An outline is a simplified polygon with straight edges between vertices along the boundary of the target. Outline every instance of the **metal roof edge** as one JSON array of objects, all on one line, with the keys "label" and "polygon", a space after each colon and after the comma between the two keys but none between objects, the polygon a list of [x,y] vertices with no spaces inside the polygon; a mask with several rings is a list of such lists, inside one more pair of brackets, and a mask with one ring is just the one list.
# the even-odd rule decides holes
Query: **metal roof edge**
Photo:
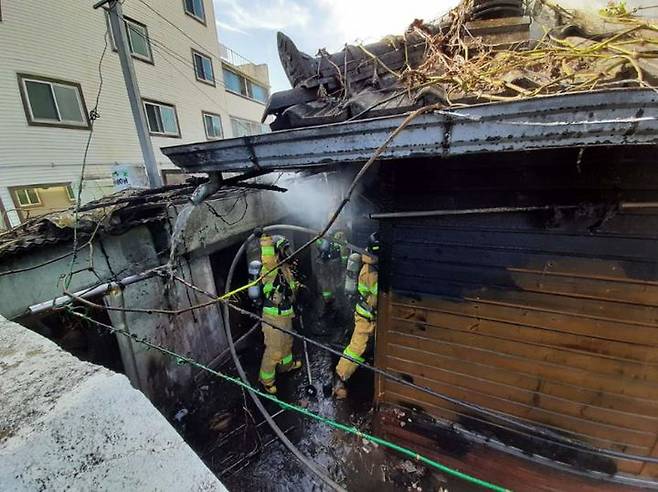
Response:
[{"label": "metal roof edge", "polygon": [[[474,153],[515,151],[599,145],[638,145],[655,144],[658,137],[658,93],[651,89],[615,89],[602,91],[549,96],[469,106],[420,115],[403,130],[381,155],[381,159],[401,159],[415,157],[447,157]],[[265,134],[162,148],[163,152],[179,167],[188,172],[267,170],[296,170],[309,167],[365,161],[403,121],[407,114],[280,131]]]}]

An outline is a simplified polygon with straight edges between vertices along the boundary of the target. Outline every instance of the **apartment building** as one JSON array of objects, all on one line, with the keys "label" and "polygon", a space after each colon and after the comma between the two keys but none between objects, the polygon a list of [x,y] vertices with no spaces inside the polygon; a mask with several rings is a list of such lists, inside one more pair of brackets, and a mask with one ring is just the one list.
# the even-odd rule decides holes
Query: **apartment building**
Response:
[{"label": "apartment building", "polygon": [[[128,181],[130,185],[145,183],[142,157],[120,65],[106,11],[92,9],[92,2],[37,2],[21,0],[0,0],[0,195],[0,229],[15,225],[28,218],[66,208],[74,203],[84,161],[83,200],[87,201],[115,191],[118,183]],[[132,0],[123,4],[129,43],[157,162],[166,184],[181,181],[172,163],[159,151],[160,147],[239,136],[267,131],[260,121],[269,92],[268,66],[251,63],[232,50],[219,44],[212,0]]]}]

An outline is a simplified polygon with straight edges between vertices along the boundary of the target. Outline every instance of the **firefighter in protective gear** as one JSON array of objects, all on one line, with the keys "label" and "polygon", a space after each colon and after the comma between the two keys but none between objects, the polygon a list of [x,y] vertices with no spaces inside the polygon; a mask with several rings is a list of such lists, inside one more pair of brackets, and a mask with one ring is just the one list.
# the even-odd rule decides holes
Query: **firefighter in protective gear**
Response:
[{"label": "firefighter in protective gear", "polygon": [[318,286],[322,297],[324,308],[324,315],[333,308],[336,298],[336,293],[341,277],[341,252],[340,245],[334,242],[331,237],[320,238],[316,243],[317,251],[317,258],[316,271]]},{"label": "firefighter in protective gear", "polygon": [[349,254],[349,250],[346,245],[342,244],[346,239],[346,233],[337,223],[326,236],[316,241],[317,257],[315,271],[319,290],[322,297],[324,309],[322,314],[327,314],[334,310],[337,298],[338,291],[343,280],[344,267],[347,261]]},{"label": "firefighter in protective gear", "polygon": [[[263,279],[263,294],[264,300],[262,316],[265,321],[262,325],[265,347],[260,368],[259,377],[260,382],[268,393],[273,394],[277,392],[275,381],[277,372],[284,373],[299,369],[302,365],[301,361],[294,359],[292,353],[293,337],[289,334],[276,329],[272,325],[289,331],[293,331],[294,305],[295,298],[299,285],[290,266],[286,263],[268,274]],[[263,234],[260,238],[262,265],[261,274],[265,274],[289,254],[289,242],[282,236],[271,236]]]},{"label": "firefighter in protective gear", "polygon": [[[368,251],[372,255],[362,255],[362,265],[358,278],[358,298],[355,309],[355,327],[350,342],[342,353],[359,362],[364,362],[363,354],[366,350],[368,342],[374,332],[376,324],[378,288],[378,271],[377,256],[380,250],[380,245],[377,233],[370,235]],[[337,399],[343,399],[347,397],[347,390],[345,383],[357,369],[358,365],[347,358],[341,358],[336,368],[336,374],[333,393]]]}]

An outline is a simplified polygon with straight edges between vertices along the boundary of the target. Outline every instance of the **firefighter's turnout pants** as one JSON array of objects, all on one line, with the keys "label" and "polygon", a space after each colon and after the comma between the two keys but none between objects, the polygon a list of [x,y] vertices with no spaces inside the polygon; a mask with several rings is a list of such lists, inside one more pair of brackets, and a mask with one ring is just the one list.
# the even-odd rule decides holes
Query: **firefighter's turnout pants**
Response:
[{"label": "firefighter's turnout pants", "polygon": [[336,294],[341,283],[343,270],[341,260],[340,258],[334,258],[330,259],[317,261],[316,268],[318,285],[323,299],[326,304],[335,300]]},{"label": "firefighter's turnout pants", "polygon": [[[375,259],[367,256],[363,256],[363,265],[359,273],[358,286],[359,299],[355,307],[355,327],[349,344],[342,353],[361,363],[364,362],[363,354],[365,353],[369,339],[373,335],[376,325],[376,312],[378,289],[378,273]],[[341,358],[336,368],[337,375],[344,381],[350,378],[355,371],[358,365],[350,360]]]},{"label": "firefighter's turnout pants", "polygon": [[[360,362],[364,362],[363,354],[365,353],[369,339],[374,332],[376,323],[374,318],[368,319],[357,312],[355,314],[355,327],[349,344],[342,353]],[[336,368],[336,373],[343,381],[347,381],[357,369],[358,365],[347,359],[341,358]]]},{"label": "firefighter's turnout pants", "polygon": [[[293,360],[292,351],[293,341],[293,337],[262,322],[262,329],[264,336],[264,340],[265,350],[262,359],[259,376],[260,381],[266,386],[270,386],[274,384],[277,371],[282,372],[287,372],[291,367]],[[266,322],[289,331],[293,330],[293,315],[291,311],[289,315],[274,315],[263,312],[263,318]]]}]

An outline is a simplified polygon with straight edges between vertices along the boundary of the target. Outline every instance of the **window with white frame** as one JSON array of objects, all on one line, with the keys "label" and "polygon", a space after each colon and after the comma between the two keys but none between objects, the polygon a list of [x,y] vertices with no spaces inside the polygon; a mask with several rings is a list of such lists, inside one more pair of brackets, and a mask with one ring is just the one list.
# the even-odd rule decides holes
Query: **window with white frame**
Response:
[{"label": "window with white frame", "polygon": [[262,103],[266,103],[269,96],[269,93],[267,88],[223,66],[223,74],[225,87],[227,91],[255,100]]},{"label": "window with white frame", "polygon": [[221,121],[221,117],[216,114],[207,112],[203,112],[203,118],[206,136],[210,140],[220,139],[223,137],[223,133]]},{"label": "window with white frame", "polygon": [[194,18],[199,21],[205,24],[205,11],[204,7],[203,0],[183,0],[184,4],[184,9],[186,13]]},{"label": "window with white frame", "polygon": [[253,121],[231,116],[230,119],[233,133],[233,137],[239,137],[252,135],[264,133],[268,133],[269,129],[266,125]]},{"label": "window with white frame", "polygon": [[144,100],[144,108],[146,113],[149,130],[152,135],[175,137],[180,137],[180,133],[175,106],[155,101],[148,100]]},{"label": "window with white frame", "polygon": [[41,200],[38,193],[36,189],[32,188],[20,188],[15,190],[15,195],[20,207],[24,207],[37,206],[41,204]]},{"label": "window with white frame", "polygon": [[73,188],[71,184],[69,184],[65,187],[68,199],[72,202],[75,202],[76,200],[76,196],[74,192]]},{"label": "window with white frame", "polygon": [[89,122],[87,116],[87,112],[80,85],[76,83],[44,77],[24,74],[19,74],[18,79],[22,98],[27,119],[30,125],[39,125],[56,126],[70,128],[89,128]]},{"label": "window with white frame", "polygon": [[[153,64],[152,51],[148,31],[146,25],[124,16],[124,23],[126,31],[129,48],[133,58],[139,59]],[[113,29],[111,29],[112,41],[113,49],[116,49],[116,35]],[[107,21],[109,26],[111,26],[108,14]]]},{"label": "window with white frame", "polygon": [[196,79],[200,81],[208,84],[215,85],[215,81],[214,76],[213,67],[211,58],[195,50],[192,50],[193,61]]}]

